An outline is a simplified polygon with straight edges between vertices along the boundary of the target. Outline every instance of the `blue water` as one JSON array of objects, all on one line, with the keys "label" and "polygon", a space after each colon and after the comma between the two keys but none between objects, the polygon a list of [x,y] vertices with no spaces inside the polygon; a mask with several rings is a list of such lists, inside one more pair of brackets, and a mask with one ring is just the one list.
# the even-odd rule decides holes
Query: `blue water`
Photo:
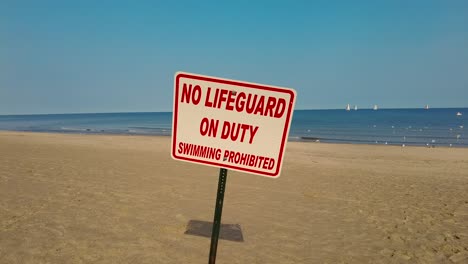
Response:
[{"label": "blue water", "polygon": [[[342,143],[373,144],[439,146],[468,147],[468,143],[465,124],[468,113],[468,108],[448,109],[391,109],[347,111],[343,110],[296,110],[294,114],[289,136],[290,140]],[[124,134],[147,135],[158,135],[171,136],[172,112],[160,112],[158,113],[120,113],[86,114],[34,115],[14,115],[0,116],[0,130],[96,134]],[[456,112],[462,112],[463,116],[457,116]]]}]

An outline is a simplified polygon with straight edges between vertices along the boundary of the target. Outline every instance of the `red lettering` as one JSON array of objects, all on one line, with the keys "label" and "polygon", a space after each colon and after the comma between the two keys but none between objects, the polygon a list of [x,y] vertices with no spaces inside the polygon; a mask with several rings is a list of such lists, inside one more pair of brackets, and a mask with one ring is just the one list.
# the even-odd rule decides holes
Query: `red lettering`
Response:
[{"label": "red lettering", "polygon": [[232,162],[235,154],[236,153],[231,151],[229,155],[228,162]]},{"label": "red lettering", "polygon": [[228,121],[224,121],[223,126],[221,137],[221,139],[227,139],[229,137],[230,131],[230,126]]},{"label": "red lettering", "polygon": [[274,97],[269,97],[267,103],[264,114],[265,116],[268,115],[271,117],[273,117],[274,113],[273,110],[276,103],[276,98]]},{"label": "red lettering", "polygon": [[192,96],[193,103],[196,105],[198,105],[201,99],[201,87],[198,85],[197,84],[194,88]]},{"label": "red lettering", "polygon": [[203,137],[204,136],[207,134],[209,128],[208,119],[208,118],[204,117],[206,118],[203,118],[200,124],[200,133]]},{"label": "red lettering", "polygon": [[237,127],[237,129],[235,133],[234,130],[235,132],[236,123],[232,123],[231,135],[231,139],[232,141],[236,141],[239,135],[240,125],[240,123]]},{"label": "red lettering", "polygon": [[193,146],[192,144],[184,144],[183,154],[186,155],[188,155],[190,152]]},{"label": "red lettering", "polygon": [[268,168],[269,170],[273,169],[273,168],[275,164],[275,159],[271,158],[273,159],[270,159],[269,167]]},{"label": "red lettering", "polygon": [[242,154],[240,161],[241,164],[246,165],[248,160],[248,154]]},{"label": "red lettering", "polygon": [[233,103],[235,101],[234,97],[235,93],[234,91],[230,91],[229,94],[226,105],[226,110],[229,110],[231,111],[235,108],[230,104]]},{"label": "red lettering", "polygon": [[255,162],[256,155],[255,157],[255,155],[251,155],[250,157],[249,166],[252,166],[250,167],[254,166]]},{"label": "red lettering", "polygon": [[217,131],[218,130],[219,120],[215,120],[211,119],[210,125],[209,136],[216,137]]},{"label": "red lettering", "polygon": [[178,153],[181,154],[183,150],[184,143],[180,142],[179,145],[178,149]]},{"label": "red lettering", "polygon": [[250,126],[250,135],[251,135],[250,137],[249,144],[252,144],[254,138],[259,128],[257,125],[255,128],[252,126]]},{"label": "red lettering", "polygon": [[263,114],[264,111],[263,107],[264,109],[264,103],[265,97],[263,96],[261,96],[258,103],[255,111],[254,114]]},{"label": "red lettering", "polygon": [[235,163],[238,164],[240,159],[240,155],[241,156],[239,152],[236,152],[234,159]]},{"label": "red lettering", "polygon": [[[266,157],[260,156],[258,156],[259,164],[260,165],[265,158]],[[257,165],[256,166],[257,168]]]},{"label": "red lettering", "polygon": [[245,101],[246,97],[245,93],[241,92],[240,92],[237,97],[236,104],[236,111],[238,112],[242,112],[244,109],[245,105]]},{"label": "red lettering", "polygon": [[216,107],[219,95],[219,89],[216,89],[215,94],[214,100],[213,103],[213,107]]},{"label": "red lettering", "polygon": [[227,100],[226,95],[228,92],[228,90],[222,89],[221,92],[217,107],[218,108],[222,107],[221,106],[221,103],[226,101]]},{"label": "red lettering", "polygon": [[208,87],[207,90],[207,92],[205,100],[205,106],[207,107],[211,107],[214,105],[212,104],[214,103],[210,102],[209,98],[210,100],[211,87]]},{"label": "red lettering", "polygon": [[276,118],[281,118],[285,110],[286,104],[286,103],[285,99],[281,98],[279,98],[276,106],[276,110],[274,116]]},{"label": "red lettering", "polygon": [[181,100],[182,103],[186,101],[188,103],[190,103],[190,99],[192,87],[191,83],[187,88],[187,84],[185,82],[183,85]]},{"label": "red lettering", "polygon": [[200,103],[201,95],[201,88],[199,85],[195,85],[193,88],[193,93],[192,91],[192,87],[191,83],[188,87],[186,83],[184,83],[182,91],[181,101],[182,103],[185,102],[190,103],[190,99],[192,99],[193,104],[198,105],[199,101]]},{"label": "red lettering", "polygon": [[250,126],[251,128],[251,126],[247,124],[243,124],[241,125],[242,129],[242,133],[241,140],[239,141],[243,142],[244,141],[245,133],[246,135],[246,131]]},{"label": "red lettering", "polygon": [[255,109],[256,102],[257,98],[257,95],[254,95],[254,97],[252,100],[252,94],[248,94],[246,106],[246,111],[247,113],[252,114]]},{"label": "red lettering", "polygon": [[216,137],[217,132],[219,123],[219,120],[210,119],[209,121],[207,117],[203,118],[200,124],[200,134],[203,136],[207,135],[211,137]]},{"label": "red lettering", "polygon": [[268,167],[269,158],[266,158],[265,156],[264,162],[262,167],[263,169],[267,169],[268,168],[267,165]]}]

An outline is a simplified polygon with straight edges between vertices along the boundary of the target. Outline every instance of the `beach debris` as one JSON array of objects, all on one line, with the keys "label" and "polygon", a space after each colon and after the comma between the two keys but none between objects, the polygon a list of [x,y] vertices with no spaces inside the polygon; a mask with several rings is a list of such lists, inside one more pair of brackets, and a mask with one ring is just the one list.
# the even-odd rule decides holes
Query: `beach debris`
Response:
[{"label": "beach debris", "polygon": [[402,144],[402,147],[405,147],[405,144]]}]

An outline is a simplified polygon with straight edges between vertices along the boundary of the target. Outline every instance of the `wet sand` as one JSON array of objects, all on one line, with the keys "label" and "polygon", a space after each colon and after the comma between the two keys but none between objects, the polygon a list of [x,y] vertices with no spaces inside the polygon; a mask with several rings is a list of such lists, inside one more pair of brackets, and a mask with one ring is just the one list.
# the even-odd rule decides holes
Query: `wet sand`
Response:
[{"label": "wet sand", "polygon": [[[244,242],[219,240],[217,263],[468,263],[468,149],[381,146],[289,142],[281,177],[274,179],[229,171],[222,220],[222,224],[237,224],[241,225]],[[212,221],[217,187],[218,169],[170,159],[170,137],[42,134],[38,133],[0,132],[0,263],[207,263],[210,238],[184,234],[189,220]]]}]

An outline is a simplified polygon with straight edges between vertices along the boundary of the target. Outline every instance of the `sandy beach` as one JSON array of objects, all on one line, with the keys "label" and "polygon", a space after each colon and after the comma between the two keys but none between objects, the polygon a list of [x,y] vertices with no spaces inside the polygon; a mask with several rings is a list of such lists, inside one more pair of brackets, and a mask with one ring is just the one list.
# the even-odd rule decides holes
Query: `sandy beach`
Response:
[{"label": "sandy beach", "polygon": [[[468,149],[355,145],[289,142],[281,176],[275,179],[229,171],[222,220],[222,224],[237,224],[241,225],[244,242],[219,240],[217,263],[468,263]],[[10,132],[0,132],[0,263],[208,263],[210,238],[184,234],[189,220],[212,221],[219,169],[172,160],[170,156],[170,138],[115,135],[77,135]]]}]

